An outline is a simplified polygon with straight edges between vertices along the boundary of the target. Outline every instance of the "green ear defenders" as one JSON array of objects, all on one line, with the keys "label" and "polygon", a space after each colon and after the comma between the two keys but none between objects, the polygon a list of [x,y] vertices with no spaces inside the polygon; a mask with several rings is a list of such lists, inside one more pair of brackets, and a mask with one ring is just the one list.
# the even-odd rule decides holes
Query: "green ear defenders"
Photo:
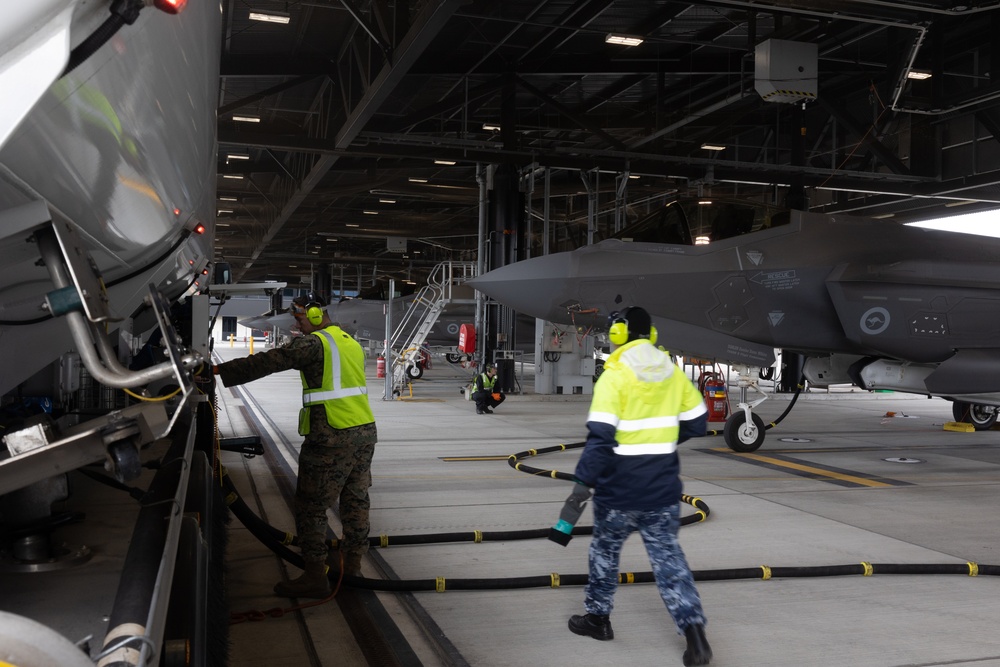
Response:
[{"label": "green ear defenders", "polygon": [[306,294],[307,303],[304,305],[300,305],[293,302],[291,308],[292,312],[297,313],[304,313],[308,321],[312,324],[317,326],[322,323],[324,316],[323,304],[315,296],[312,292]]},{"label": "green ear defenders", "polygon": [[[609,339],[612,344],[619,345],[623,345],[628,342],[629,338],[628,320],[618,310],[609,314]],[[655,346],[657,339],[657,329],[651,325],[649,339]]]}]

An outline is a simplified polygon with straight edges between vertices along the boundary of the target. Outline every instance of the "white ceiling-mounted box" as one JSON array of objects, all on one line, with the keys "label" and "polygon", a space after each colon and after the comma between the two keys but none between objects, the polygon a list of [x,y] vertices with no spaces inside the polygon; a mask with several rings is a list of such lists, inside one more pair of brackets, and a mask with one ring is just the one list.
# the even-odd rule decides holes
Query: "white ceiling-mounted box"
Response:
[{"label": "white ceiling-mounted box", "polygon": [[387,237],[387,251],[393,253],[407,253],[407,237]]},{"label": "white ceiling-mounted box", "polygon": [[769,39],[757,45],[755,52],[755,88],[763,100],[770,102],[791,103],[816,99],[818,82],[818,49],[817,44],[774,39]]}]

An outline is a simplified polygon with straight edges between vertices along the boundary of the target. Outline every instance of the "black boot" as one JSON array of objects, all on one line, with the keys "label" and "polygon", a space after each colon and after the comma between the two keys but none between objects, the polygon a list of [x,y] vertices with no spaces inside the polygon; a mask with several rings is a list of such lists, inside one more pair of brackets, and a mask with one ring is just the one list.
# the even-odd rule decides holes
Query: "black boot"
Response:
[{"label": "black boot", "polygon": [[588,614],[584,615],[574,615],[569,619],[568,626],[571,631],[576,634],[591,637],[595,639],[603,641],[611,640],[615,637],[610,623],[609,616],[603,615]]},{"label": "black boot", "polygon": [[705,635],[704,625],[692,625],[685,628],[685,634],[687,641],[687,648],[683,655],[683,664],[687,667],[704,665],[708,665],[712,657],[712,652]]}]

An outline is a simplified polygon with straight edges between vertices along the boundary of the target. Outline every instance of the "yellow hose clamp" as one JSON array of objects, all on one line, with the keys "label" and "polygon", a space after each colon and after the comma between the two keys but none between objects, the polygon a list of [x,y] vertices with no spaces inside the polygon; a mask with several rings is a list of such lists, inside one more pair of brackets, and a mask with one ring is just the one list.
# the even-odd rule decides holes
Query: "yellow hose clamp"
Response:
[{"label": "yellow hose clamp", "polygon": [[625,584],[631,584],[635,583],[634,578],[634,573],[630,572],[624,572],[619,574],[620,583]]},{"label": "yellow hose clamp", "polygon": [[229,493],[225,498],[225,502],[227,506],[232,504],[236,501],[238,497],[236,493]]},{"label": "yellow hose clamp", "polygon": [[537,454],[537,450],[533,449],[529,449],[527,453],[531,456],[536,456]]},{"label": "yellow hose clamp", "polygon": [[386,534],[380,534],[380,548],[384,548],[388,547],[389,543],[389,536]]},{"label": "yellow hose clamp", "polygon": [[873,575],[873,566],[867,562],[863,562],[860,564],[864,567],[863,576],[869,577]]},{"label": "yellow hose clamp", "polygon": [[282,541],[282,545],[289,545],[293,543],[294,538],[293,534],[289,532],[285,532]]},{"label": "yellow hose clamp", "polygon": [[978,564],[973,562],[966,562],[969,569],[969,576],[978,576],[979,572]]},{"label": "yellow hose clamp", "polygon": [[550,477],[553,479],[557,479],[557,474],[558,474],[556,470],[551,470],[550,473]]},{"label": "yellow hose clamp", "polygon": [[565,451],[566,449],[566,445],[562,443],[560,443],[559,446],[561,450]]},{"label": "yellow hose clamp", "polygon": [[550,585],[553,588],[558,588],[560,585],[560,575],[557,573],[551,573],[550,576],[551,580]]},{"label": "yellow hose clamp", "polygon": [[483,534],[481,530],[475,530],[474,533],[474,542],[477,543],[481,543],[483,540]]},{"label": "yellow hose clamp", "polygon": [[441,593],[445,592],[446,588],[445,583],[445,577],[436,577],[435,588],[436,592]]},{"label": "yellow hose clamp", "polygon": [[694,514],[701,516],[698,520],[699,522],[704,521],[707,519],[707,514],[702,510],[697,510]]},{"label": "yellow hose clamp", "polygon": [[771,579],[772,575],[771,567],[764,565],[761,566],[762,574],[762,579],[767,580]]}]

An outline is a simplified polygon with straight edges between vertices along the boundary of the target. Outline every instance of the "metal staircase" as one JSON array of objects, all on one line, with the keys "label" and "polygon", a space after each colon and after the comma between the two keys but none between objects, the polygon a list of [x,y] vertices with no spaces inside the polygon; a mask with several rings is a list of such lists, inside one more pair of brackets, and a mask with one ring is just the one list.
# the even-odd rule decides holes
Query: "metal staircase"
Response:
[{"label": "metal staircase", "polygon": [[417,379],[423,374],[419,363],[422,352],[422,346],[446,306],[453,303],[475,303],[475,299],[457,299],[453,297],[453,287],[477,276],[477,266],[475,262],[446,261],[434,266],[428,278],[428,284],[421,288],[392,334],[389,345],[393,354],[393,387],[399,390],[408,379]]}]

